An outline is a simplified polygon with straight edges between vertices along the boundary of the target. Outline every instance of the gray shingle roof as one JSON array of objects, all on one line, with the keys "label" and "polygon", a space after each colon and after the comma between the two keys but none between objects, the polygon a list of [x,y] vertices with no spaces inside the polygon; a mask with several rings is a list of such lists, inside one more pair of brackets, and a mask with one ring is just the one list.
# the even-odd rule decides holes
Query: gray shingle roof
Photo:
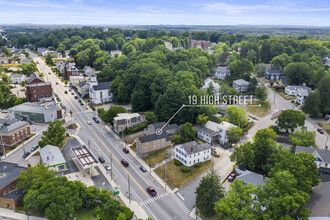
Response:
[{"label": "gray shingle roof", "polygon": [[61,109],[55,102],[41,103],[42,104],[38,103],[26,102],[8,109],[10,111],[15,111],[28,112],[39,113],[43,114],[49,112],[47,113],[51,113],[55,111],[61,110]]},{"label": "gray shingle roof", "polygon": [[20,189],[17,189],[13,191],[12,191],[9,193],[3,196],[2,197],[2,198],[10,200],[15,200],[21,196],[22,196],[24,192],[22,188],[18,188]]},{"label": "gray shingle roof", "polygon": [[239,79],[232,82],[235,83],[238,85],[249,85],[249,82],[246,81],[242,79]]},{"label": "gray shingle roof", "polygon": [[[163,132],[164,131],[175,129],[178,129],[178,125],[176,124],[169,124],[171,125],[167,125],[163,128]],[[156,130],[164,126],[165,124],[165,122],[161,122],[153,124],[152,125],[154,128]]]},{"label": "gray shingle roof", "polygon": [[17,164],[6,162],[1,162],[0,165],[0,189],[4,188],[6,186],[14,180],[20,175],[21,171],[26,171],[27,169],[28,168],[18,166]]},{"label": "gray shingle roof", "polygon": [[216,68],[216,72],[225,73],[229,72],[229,68],[226,66],[219,66]]},{"label": "gray shingle roof", "polygon": [[58,164],[62,163],[66,163],[66,161],[63,156],[59,148],[59,147],[51,145],[46,145],[46,146],[39,150],[40,155],[43,162],[49,165],[53,165],[54,163]]},{"label": "gray shingle roof", "polygon": [[9,133],[17,129],[25,126],[29,124],[28,123],[24,121],[19,121],[12,119],[0,119],[0,133]]},{"label": "gray shingle roof", "polygon": [[266,73],[277,75],[280,75],[284,73],[280,70],[278,69],[269,69],[271,70],[267,70]]},{"label": "gray shingle roof", "polygon": [[102,83],[98,83],[98,85],[93,86],[93,89],[96,91],[101,90],[105,90],[110,89],[111,83],[112,82],[100,82]]},{"label": "gray shingle roof", "polygon": [[170,141],[171,140],[169,136],[166,132],[163,132],[161,135],[155,134],[148,135],[140,137],[138,139],[141,143],[152,142],[150,141],[160,140],[166,138],[166,141]]},{"label": "gray shingle roof", "polygon": [[330,150],[319,149],[311,147],[296,146],[295,151],[297,153],[303,152],[307,152],[314,155],[315,157],[319,157],[323,162],[330,163]]},{"label": "gray shingle roof", "polygon": [[265,184],[266,182],[264,181],[268,178],[265,178],[261,175],[251,171],[247,170],[242,173],[242,174],[237,177],[238,180],[244,180],[244,183],[247,184],[252,184],[256,186],[261,185],[261,186]]},{"label": "gray shingle roof", "polygon": [[196,143],[196,141],[192,141],[190,142],[189,142],[182,144],[181,145],[186,153],[188,155],[189,155],[200,152],[210,149],[211,149],[211,145],[207,143],[199,144]]},{"label": "gray shingle roof", "polygon": [[217,134],[217,132],[205,127],[202,127],[198,128],[198,131],[201,131],[206,133],[212,136],[216,136]]}]

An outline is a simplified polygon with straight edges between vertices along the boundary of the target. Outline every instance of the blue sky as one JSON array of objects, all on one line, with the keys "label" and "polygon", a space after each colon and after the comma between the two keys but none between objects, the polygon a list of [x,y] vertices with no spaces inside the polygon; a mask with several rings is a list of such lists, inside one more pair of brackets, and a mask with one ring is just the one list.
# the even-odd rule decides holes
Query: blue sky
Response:
[{"label": "blue sky", "polygon": [[55,1],[47,0],[0,0],[0,24],[7,24],[28,23],[41,24],[77,24],[88,25],[135,24],[140,25],[144,24],[149,25],[167,24],[206,25],[235,25],[240,24],[263,25],[296,25],[319,26],[330,26],[330,0],[274,0],[270,1],[250,0],[186,0],[107,0],[59,0]]}]

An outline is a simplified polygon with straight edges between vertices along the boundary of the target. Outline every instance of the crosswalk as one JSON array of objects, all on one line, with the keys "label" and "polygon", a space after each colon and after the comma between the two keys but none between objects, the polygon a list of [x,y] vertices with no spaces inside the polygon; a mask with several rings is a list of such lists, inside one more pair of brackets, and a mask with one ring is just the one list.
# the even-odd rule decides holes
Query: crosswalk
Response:
[{"label": "crosswalk", "polygon": [[[141,206],[144,206],[154,201],[159,200],[168,196],[170,194],[166,192],[166,193],[161,194],[146,200],[140,203]],[[190,211],[186,206],[175,194],[171,194],[170,196],[174,199],[179,206],[183,209],[185,213],[190,213]]]},{"label": "crosswalk", "polygon": [[185,212],[186,213],[190,213],[190,211],[186,206],[175,194],[171,194],[171,196],[177,203]]},{"label": "crosswalk", "polygon": [[155,196],[157,197],[153,197],[140,203],[141,205],[142,206],[143,206],[151,202],[155,201],[159,199],[161,199],[169,195],[167,192],[162,194]]}]

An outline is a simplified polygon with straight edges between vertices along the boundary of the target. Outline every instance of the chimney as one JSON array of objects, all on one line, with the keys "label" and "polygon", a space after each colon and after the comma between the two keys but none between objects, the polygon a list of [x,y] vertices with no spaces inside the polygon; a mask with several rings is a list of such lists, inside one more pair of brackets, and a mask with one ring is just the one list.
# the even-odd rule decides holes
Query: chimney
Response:
[{"label": "chimney", "polygon": [[328,150],[328,146],[325,146],[325,149]]},{"label": "chimney", "polygon": [[193,152],[193,147],[191,147],[191,152]]}]

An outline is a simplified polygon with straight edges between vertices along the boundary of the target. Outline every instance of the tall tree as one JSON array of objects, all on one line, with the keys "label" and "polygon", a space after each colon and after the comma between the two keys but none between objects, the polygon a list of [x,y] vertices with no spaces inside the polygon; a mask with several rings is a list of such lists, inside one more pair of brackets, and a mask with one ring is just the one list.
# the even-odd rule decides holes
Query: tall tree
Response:
[{"label": "tall tree", "polygon": [[311,73],[312,71],[310,67],[307,63],[299,62],[295,63],[291,63],[286,66],[284,70],[284,72],[287,76],[289,79],[291,84],[298,85],[304,83],[309,83],[311,78]]},{"label": "tall tree", "polygon": [[244,128],[247,126],[248,122],[248,118],[247,118],[245,110],[243,108],[232,105],[226,108],[226,115],[228,116],[230,123],[232,123],[242,128]]},{"label": "tall tree", "polygon": [[206,176],[203,177],[198,186],[195,193],[196,195],[196,206],[204,216],[211,216],[215,214],[214,205],[214,203],[218,201],[222,198],[224,197],[224,188],[221,184],[220,176],[217,174],[213,167],[208,171],[208,172]]},{"label": "tall tree", "polygon": [[53,122],[49,122],[49,125],[46,131],[43,131],[41,139],[38,143],[39,147],[41,147],[41,148],[47,145],[52,145],[59,146],[63,141],[65,137],[65,134],[66,130],[62,125],[61,121],[57,120]]},{"label": "tall tree", "polygon": [[198,115],[196,122],[198,125],[203,126],[207,123],[208,119],[208,115],[207,117],[205,114],[202,114]]},{"label": "tall tree", "polygon": [[315,91],[310,93],[309,94],[305,101],[304,105],[302,106],[302,110],[306,113],[311,115],[313,117],[320,117],[322,116],[321,107],[321,100],[320,93],[319,89],[315,89]]},{"label": "tall tree", "polygon": [[307,131],[303,129],[301,130],[297,130],[292,133],[294,134],[289,135],[290,142],[295,146],[303,146],[307,147],[314,146],[315,144],[315,139],[316,135],[315,131]]},{"label": "tall tree", "polygon": [[228,129],[228,136],[231,142],[235,142],[239,140],[239,139],[243,134],[243,129],[242,129],[239,127],[230,127],[232,128]]},{"label": "tall tree", "polygon": [[183,143],[195,140],[195,138],[196,132],[191,123],[188,122],[184,124],[179,127],[180,137],[180,138]]},{"label": "tall tree", "polygon": [[291,132],[295,131],[293,130],[299,126],[303,126],[305,123],[306,117],[302,112],[295,110],[289,109],[284,111],[279,115],[278,120],[278,126],[283,129],[286,129],[287,134],[290,129]]}]

